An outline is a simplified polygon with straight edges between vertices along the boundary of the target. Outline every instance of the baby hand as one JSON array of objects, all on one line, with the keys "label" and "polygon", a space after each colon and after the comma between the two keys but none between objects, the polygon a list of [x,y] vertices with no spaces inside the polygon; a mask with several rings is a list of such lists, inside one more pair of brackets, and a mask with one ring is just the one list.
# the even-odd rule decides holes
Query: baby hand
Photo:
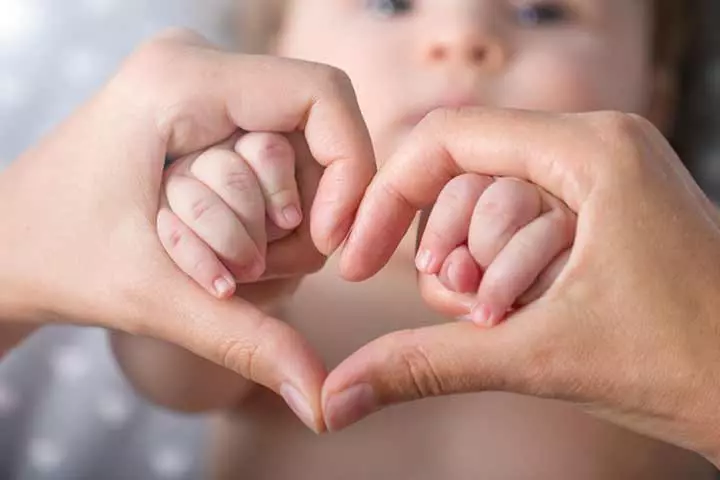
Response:
[{"label": "baby hand", "polygon": [[300,225],[303,219],[301,202],[295,175],[295,151],[284,135],[268,133],[249,133],[202,152],[175,162],[167,170],[164,183],[164,199],[167,208],[162,208],[158,216],[157,231],[162,244],[175,263],[204,289],[221,299],[235,294],[236,283],[250,283],[258,281],[265,272],[268,243],[284,238]]},{"label": "baby hand", "polygon": [[423,296],[433,307],[447,314],[464,317],[484,326],[496,326],[513,307],[524,305],[540,297],[552,284],[567,260],[568,251],[574,240],[576,218],[564,204],[538,187],[526,182],[510,178],[495,179],[473,174],[465,174],[448,183],[440,195],[429,216],[418,248],[417,267],[423,275],[420,280]]}]

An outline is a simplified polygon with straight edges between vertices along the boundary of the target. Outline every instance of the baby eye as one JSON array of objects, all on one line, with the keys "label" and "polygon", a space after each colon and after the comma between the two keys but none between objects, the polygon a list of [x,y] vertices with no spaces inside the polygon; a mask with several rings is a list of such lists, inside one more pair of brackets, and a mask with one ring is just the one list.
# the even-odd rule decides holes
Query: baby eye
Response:
[{"label": "baby eye", "polygon": [[572,13],[568,7],[559,3],[558,2],[540,2],[530,5],[516,7],[516,17],[519,24],[523,26],[530,27],[549,26],[567,22],[571,19]]},{"label": "baby eye", "polygon": [[414,4],[414,0],[366,0],[366,8],[374,13],[383,17],[389,18],[406,14],[412,11]]}]

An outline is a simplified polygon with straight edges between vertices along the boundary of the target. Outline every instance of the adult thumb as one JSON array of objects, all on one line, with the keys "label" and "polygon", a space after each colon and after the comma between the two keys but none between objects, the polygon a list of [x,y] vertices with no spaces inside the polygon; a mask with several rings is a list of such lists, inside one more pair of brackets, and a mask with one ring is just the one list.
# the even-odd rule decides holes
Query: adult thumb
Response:
[{"label": "adult thumb", "polygon": [[181,346],[197,355],[235,372],[248,380],[264,386],[282,396],[291,408],[306,425],[317,432],[324,430],[320,404],[320,391],[326,376],[326,370],[321,359],[301,334],[285,323],[267,314],[243,299],[217,300],[182,277],[176,289],[168,289],[169,281],[165,285],[164,292],[179,292],[167,296],[152,309],[163,314],[148,332],[141,332],[152,337]]},{"label": "adult thumb", "polygon": [[542,389],[548,389],[548,396],[553,390],[553,374],[558,371],[554,362],[562,363],[563,348],[556,354],[543,339],[547,339],[547,333],[543,331],[552,315],[549,311],[540,309],[534,304],[516,315],[513,319],[493,329],[482,329],[469,322],[455,322],[413,330],[395,332],[382,337],[366,345],[342,362],[326,379],[322,395],[325,420],[330,431],[340,430],[387,406],[429,397],[484,391],[504,391],[543,395]]}]

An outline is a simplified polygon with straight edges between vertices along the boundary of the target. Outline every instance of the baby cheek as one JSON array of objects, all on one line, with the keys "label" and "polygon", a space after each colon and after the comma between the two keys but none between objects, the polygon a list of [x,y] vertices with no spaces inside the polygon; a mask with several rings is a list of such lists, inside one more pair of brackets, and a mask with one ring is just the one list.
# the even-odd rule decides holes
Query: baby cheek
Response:
[{"label": "baby cheek", "polygon": [[633,72],[619,72],[615,69],[608,70],[602,61],[591,58],[567,55],[538,54],[519,59],[507,76],[501,88],[506,107],[547,111],[576,112],[613,109],[613,110],[636,111],[643,107],[640,99],[644,96],[634,87],[636,83]]}]

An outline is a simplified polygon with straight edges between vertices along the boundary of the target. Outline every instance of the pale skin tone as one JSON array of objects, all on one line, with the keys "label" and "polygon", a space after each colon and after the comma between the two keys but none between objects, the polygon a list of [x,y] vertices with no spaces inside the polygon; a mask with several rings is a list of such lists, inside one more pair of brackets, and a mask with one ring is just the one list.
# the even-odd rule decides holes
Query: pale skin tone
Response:
[{"label": "pale skin tone", "polygon": [[[294,263],[299,272],[323,264],[323,253],[334,251],[346,235],[362,195],[376,168],[367,132],[347,77],[336,69],[305,62],[241,56],[220,52],[196,34],[174,30],[137,49],[108,85],[46,139],[14,162],[0,177],[0,236],[3,242],[0,259],[0,318],[12,320],[10,330],[3,328],[1,350],[10,348],[39,323],[68,323],[99,326],[160,339],[180,346],[277,392],[292,390],[319,409],[319,391],[326,372],[318,356],[298,333],[239,298],[217,303],[180,271],[166,255],[156,231],[165,156],[179,158],[212,147],[240,130],[294,132],[313,153],[315,163],[326,164],[314,202],[312,225],[268,254],[268,262],[287,264],[298,244],[314,243],[314,253]],[[294,77],[292,88],[278,79]],[[285,360],[274,359],[276,349],[283,352]],[[258,99],[276,98],[276,106]],[[327,142],[327,132],[335,131],[332,142]]]},{"label": "pale skin tone", "polygon": [[[159,227],[161,238],[176,238],[181,229],[193,245],[165,242],[165,247],[182,268],[184,259],[204,258],[207,262],[186,261],[183,268],[211,293],[224,298],[230,292],[214,289],[215,279],[233,276],[242,283],[237,293],[246,299],[265,294],[259,304],[304,334],[329,367],[337,365],[351,352],[384,333],[446,323],[448,318],[471,314],[479,323],[495,324],[518,299],[535,300],[561,272],[572,236],[556,233],[574,229],[574,215],[563,192],[551,190],[561,201],[521,181],[460,174],[446,162],[404,161],[401,174],[387,166],[394,183],[399,177],[418,178],[412,192],[432,184],[432,199],[383,211],[377,195],[369,195],[352,241],[365,235],[373,240],[351,243],[340,267],[347,278],[362,279],[389,260],[386,269],[367,283],[352,285],[338,282],[335,262],[319,274],[308,276],[291,298],[278,299],[265,284],[248,285],[246,262],[227,261],[233,256],[212,245],[236,244],[227,239],[245,233],[246,251],[260,254],[274,243],[260,212],[266,212],[277,227],[282,221],[268,191],[304,192],[302,179],[295,185],[287,156],[278,168],[257,169],[267,161],[238,143],[223,146],[225,154],[234,156],[236,168],[255,171],[254,202],[259,208],[235,229],[207,232],[192,220]],[[482,105],[556,111],[616,109],[654,116],[663,100],[653,81],[658,72],[650,62],[648,3],[591,0],[575,2],[571,11],[544,10],[526,2],[454,1],[397,2],[414,6],[382,18],[387,5],[348,1],[302,0],[293,3],[277,45],[279,54],[337,65],[351,76],[379,159],[388,159],[400,145],[415,142],[410,132],[428,111],[441,106]],[[147,340],[117,335],[113,344],[123,367],[138,388],[160,403],[186,410],[235,409],[230,421],[220,421],[216,468],[229,478],[242,473],[255,478],[313,478],[356,471],[359,479],[395,471],[418,478],[478,476],[550,478],[712,478],[708,465],[685,453],[594,420],[569,406],[494,393],[437,401],[380,413],[368,423],[324,440],[307,435],[268,394],[209,364],[196,362],[185,352]],[[377,367],[408,345],[391,336],[360,351],[331,375],[324,391],[324,418],[311,406],[290,402],[296,415],[313,429],[339,429],[387,403],[446,391],[402,382],[386,393],[386,379],[409,380],[398,361],[386,373]],[[431,206],[437,200],[417,259],[412,231],[392,258],[389,257],[407,227],[407,216]],[[167,191],[171,209],[182,221],[182,190]],[[269,286],[290,294],[298,283],[278,279]],[[523,138],[523,126],[537,130],[538,123],[521,121],[512,138]],[[226,226],[244,215],[231,207],[225,211]],[[233,204],[218,191],[206,195],[218,204]],[[430,312],[421,299],[419,291],[443,317]],[[264,141],[284,143],[283,137],[265,134]],[[546,250],[521,248],[528,244],[551,245]],[[521,464],[515,460],[518,450],[530,456]],[[558,135],[544,149],[568,140]],[[424,434],[442,427],[449,428],[438,436]],[[502,173],[527,179],[526,171]],[[417,288],[416,266],[424,273]],[[268,275],[283,275],[282,265]],[[383,223],[371,226],[376,214]],[[445,190],[435,188],[441,177]],[[498,215],[497,205],[509,205]],[[277,179],[270,186],[263,176]],[[378,382],[368,393],[367,383]],[[433,344],[444,345],[442,335]]]},{"label": "pale skin tone", "polygon": [[[323,387],[324,409],[332,428],[343,428],[384,405],[429,396],[500,389],[575,402],[596,416],[699,452],[720,466],[717,403],[720,387],[716,366],[720,357],[717,289],[720,285],[716,259],[720,258],[720,214],[691,177],[667,142],[654,127],[641,117],[610,113],[575,116],[479,111],[444,111],[427,119],[415,133],[415,142],[410,142],[379,173],[367,193],[343,256],[342,269],[347,277],[364,279],[385,262],[418,208],[430,203],[447,179],[466,170],[517,176],[544,186],[580,214],[576,239],[564,271],[542,298],[511,316],[502,326],[491,330],[470,329],[465,323],[392,333],[361,348],[333,371]],[[408,167],[424,168],[422,164],[446,167],[447,178],[420,175],[411,179],[402,173]],[[591,151],[604,160],[589,168],[579,159],[580,153]],[[390,238],[387,249],[367,248],[378,237]],[[519,132],[531,132],[520,149],[514,141]],[[431,304],[436,292],[424,285],[423,293]],[[621,301],[627,291],[635,292],[631,302]],[[477,141],[478,132],[491,141]],[[571,135],[575,141],[557,142]],[[549,155],[527,154],[542,151]]]},{"label": "pale skin tone", "polygon": [[[417,209],[430,203],[451,177],[465,172],[516,177],[539,184],[579,214],[578,233],[569,265],[545,297],[489,332],[464,322],[392,335],[370,345],[343,363],[325,382],[323,405],[332,428],[340,428],[362,415],[341,415],[334,397],[359,382],[377,406],[426,395],[499,388],[581,402],[591,412],[625,426],[695,450],[718,462],[717,376],[718,352],[718,271],[713,260],[720,257],[718,215],[657,131],[640,119],[614,114],[561,116],[476,110],[460,114],[442,112],[427,119],[371,188],[342,262],[345,277],[361,279],[382,265]],[[273,389],[290,380],[312,399],[322,383],[302,374],[315,368],[310,351],[294,348],[301,339],[242,301],[216,302],[186,277],[166,258],[155,231],[164,155],[179,157],[214,146],[238,127],[251,131],[301,131],[318,158],[336,165],[334,175],[370,180],[369,144],[351,91],[338,71],[311,64],[221,54],[186,33],[175,32],[140,49],[106,88],[47,139],[0,174],[0,239],[0,318],[12,318],[20,326],[72,321],[109,327],[171,341]],[[297,466],[277,461],[284,445],[316,462],[355,460],[358,473],[377,467],[385,475],[394,461],[398,471],[446,477],[459,460],[478,467],[480,453],[494,459],[481,465],[507,477],[507,467],[526,467],[532,479],[549,466],[548,452],[566,461],[570,453],[599,455],[579,471],[564,464],[562,474],[577,478],[640,478],[637,470],[618,472],[630,462],[647,473],[647,465],[660,466],[669,478],[691,478],[687,463],[658,444],[637,439],[632,448],[597,450],[597,438],[607,426],[569,421],[570,408],[521,398],[484,395],[484,409],[479,396],[448,399],[475,404],[467,413],[425,402],[417,411],[396,409],[356,427],[356,441],[389,461],[371,465],[337,436],[311,443],[301,427],[291,432],[283,409],[268,409],[254,429],[235,430],[225,439],[237,448],[230,453],[262,468],[257,452],[274,451],[273,466],[297,474]],[[388,325],[356,324],[379,330],[401,328],[408,315],[416,321],[425,308],[414,302],[399,304],[384,280],[364,291],[394,310]],[[316,216],[324,221],[312,228],[317,249],[328,252],[336,242],[331,225],[345,224],[344,216]],[[363,341],[340,332],[324,356],[335,364]],[[422,414],[441,420],[442,445],[429,444]],[[394,280],[412,296],[414,273],[402,266]],[[435,165],[447,169],[447,175],[406,175],[406,168],[426,169]],[[354,189],[342,189],[340,205],[355,209]],[[372,242],[389,226],[395,232],[383,248]],[[341,140],[328,150],[321,140],[332,130]],[[2,328],[2,341],[23,337],[19,330]],[[347,318],[347,296],[329,296],[340,301],[337,310]],[[191,365],[174,363],[171,368],[194,372],[195,359],[188,356]],[[375,435],[396,414],[396,429]],[[457,434],[474,421],[479,422],[468,438]],[[404,195],[408,204],[386,196],[392,189]],[[523,448],[518,432],[525,432],[533,448]],[[292,95],[287,95],[286,78],[292,77]],[[433,290],[423,292],[432,304]],[[482,430],[496,433],[483,440]],[[303,258],[296,272],[308,267]]]}]

